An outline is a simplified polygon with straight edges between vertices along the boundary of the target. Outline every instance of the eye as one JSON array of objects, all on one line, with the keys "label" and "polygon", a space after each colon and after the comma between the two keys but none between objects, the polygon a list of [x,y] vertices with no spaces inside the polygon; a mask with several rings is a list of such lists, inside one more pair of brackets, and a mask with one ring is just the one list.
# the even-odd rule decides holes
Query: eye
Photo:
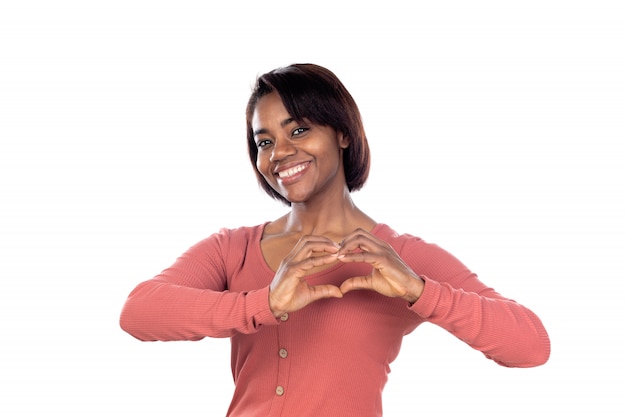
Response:
[{"label": "eye", "polygon": [[310,129],[303,127],[299,127],[292,131],[292,136],[300,136],[307,132]]},{"label": "eye", "polygon": [[262,139],[257,142],[257,147],[261,149],[265,147],[270,145],[271,143],[272,142],[268,139]]}]

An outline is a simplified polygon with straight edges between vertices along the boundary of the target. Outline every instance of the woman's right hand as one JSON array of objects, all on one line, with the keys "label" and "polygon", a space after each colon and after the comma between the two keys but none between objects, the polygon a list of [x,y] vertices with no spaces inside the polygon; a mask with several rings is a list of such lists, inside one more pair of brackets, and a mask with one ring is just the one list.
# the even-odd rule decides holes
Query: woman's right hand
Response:
[{"label": "woman's right hand", "polygon": [[340,298],[344,295],[337,286],[328,284],[311,286],[304,278],[308,271],[316,267],[330,264],[336,262],[339,245],[329,239],[319,236],[303,236],[280,264],[273,280],[270,285],[269,300],[270,307],[275,317],[279,317],[283,314],[299,310],[315,301],[326,298]]}]

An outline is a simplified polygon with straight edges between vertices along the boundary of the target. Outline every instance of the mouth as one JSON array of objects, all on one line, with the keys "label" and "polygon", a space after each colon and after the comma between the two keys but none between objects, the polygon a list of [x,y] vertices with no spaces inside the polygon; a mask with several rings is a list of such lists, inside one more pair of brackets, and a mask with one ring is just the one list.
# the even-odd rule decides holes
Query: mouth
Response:
[{"label": "mouth", "polygon": [[295,176],[304,170],[309,166],[309,162],[305,162],[288,168],[279,170],[276,174],[277,175],[279,179],[284,179],[289,178]]}]

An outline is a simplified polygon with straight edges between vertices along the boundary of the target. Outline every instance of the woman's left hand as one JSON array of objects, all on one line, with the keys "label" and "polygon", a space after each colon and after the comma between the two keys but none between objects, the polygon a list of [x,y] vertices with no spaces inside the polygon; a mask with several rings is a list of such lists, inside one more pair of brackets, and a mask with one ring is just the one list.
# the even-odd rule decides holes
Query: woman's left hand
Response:
[{"label": "woman's left hand", "polygon": [[337,254],[338,258],[341,262],[355,262],[368,263],[372,265],[372,271],[369,275],[353,277],[344,281],[340,287],[342,294],[353,290],[368,289],[389,297],[400,297],[413,304],[421,295],[424,287],[424,281],[413,271],[409,268],[391,246],[386,242],[379,239],[375,236],[362,229],[357,229],[345,238]]}]

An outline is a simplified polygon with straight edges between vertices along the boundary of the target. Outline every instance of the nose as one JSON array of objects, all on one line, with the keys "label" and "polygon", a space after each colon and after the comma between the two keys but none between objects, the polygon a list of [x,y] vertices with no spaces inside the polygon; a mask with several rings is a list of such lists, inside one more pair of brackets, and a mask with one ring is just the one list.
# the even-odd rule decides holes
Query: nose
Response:
[{"label": "nose", "polygon": [[296,150],[293,144],[289,139],[285,138],[280,138],[275,141],[270,159],[273,162],[281,160],[288,156],[295,154]]}]

